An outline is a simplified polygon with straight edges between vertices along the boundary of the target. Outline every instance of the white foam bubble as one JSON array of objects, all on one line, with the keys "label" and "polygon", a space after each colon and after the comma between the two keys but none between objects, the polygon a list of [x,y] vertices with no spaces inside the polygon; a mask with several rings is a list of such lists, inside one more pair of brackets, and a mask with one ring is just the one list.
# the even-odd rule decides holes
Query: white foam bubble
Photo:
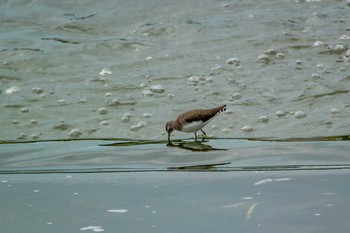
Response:
[{"label": "white foam bubble", "polygon": [[278,178],[273,181],[288,181],[292,179],[290,178]]},{"label": "white foam bubble", "polygon": [[336,114],[340,112],[339,109],[335,108],[333,108],[330,110],[332,114]]},{"label": "white foam bubble", "polygon": [[258,119],[259,122],[261,122],[265,123],[269,121],[269,118],[266,116],[260,116]]},{"label": "white foam bubble", "polygon": [[101,126],[105,126],[109,125],[109,122],[106,120],[102,121],[100,123]]},{"label": "white foam bubble", "polygon": [[8,95],[14,94],[20,91],[20,88],[16,86],[13,86],[5,90],[5,94],[10,94]]},{"label": "white foam bubble", "polygon": [[242,127],[241,130],[245,132],[249,132],[253,131],[253,129],[250,125],[246,125]]},{"label": "white foam bubble", "polygon": [[243,96],[239,93],[235,93],[230,97],[233,99],[239,99]]},{"label": "white foam bubble", "polygon": [[124,116],[129,117],[129,118],[133,116],[133,114],[128,112],[124,114]]},{"label": "white foam bubble", "polygon": [[282,53],[277,53],[275,56],[275,58],[280,59],[282,59],[286,56]]},{"label": "white foam bubble", "polygon": [[260,63],[266,64],[270,62],[270,58],[265,54],[262,54],[258,56],[256,60],[259,64]]},{"label": "white foam bubble", "polygon": [[17,139],[26,139],[28,135],[25,133],[21,133],[18,137]]},{"label": "white foam bubble", "polygon": [[276,112],[276,116],[281,117],[285,116],[286,114],[286,112],[279,110],[277,111]]},{"label": "white foam bubble", "polygon": [[34,140],[35,140],[39,138],[39,135],[37,134],[31,134],[30,138]]},{"label": "white foam bubble", "polygon": [[102,232],[105,230],[100,226],[88,226],[86,227],[80,228],[81,231],[92,230],[90,231],[97,232]]},{"label": "white foam bubble", "polygon": [[216,64],[209,69],[212,71],[218,71],[224,68],[219,64]]},{"label": "white foam bubble", "polygon": [[152,114],[148,113],[143,113],[143,117],[148,118],[152,117]]},{"label": "white foam bubble", "polygon": [[315,42],[314,42],[313,46],[317,47],[322,45],[325,44],[321,41],[317,41]]},{"label": "white foam bubble", "polygon": [[350,38],[350,36],[348,35],[344,35],[340,37],[339,40],[349,40]]},{"label": "white foam bubble", "polygon": [[345,55],[348,57],[350,57],[350,49],[348,50],[347,50]]},{"label": "white foam bubble", "polygon": [[127,113],[124,114],[122,118],[121,117],[122,122],[128,122],[132,116],[132,114],[127,112]]},{"label": "white foam bubble", "polygon": [[121,119],[122,122],[129,122],[130,120],[130,118],[125,116],[124,115]]},{"label": "white foam bubble", "polygon": [[79,100],[79,103],[86,103],[87,102],[85,98],[83,98]]},{"label": "white foam bubble", "polygon": [[99,114],[102,115],[106,115],[108,112],[109,111],[105,108],[100,108],[98,111]]},{"label": "white foam bubble", "polygon": [[254,183],[255,186],[268,183],[274,181],[271,179],[263,179],[265,180],[261,180]]},{"label": "white foam bubble", "polygon": [[288,178],[282,178],[272,179],[268,178],[266,179],[265,179],[258,181],[254,183],[255,186],[264,184],[272,182],[275,182],[288,181],[292,179]]},{"label": "white foam bubble", "polygon": [[112,99],[109,103],[109,105],[114,106],[119,104],[120,102],[120,100],[116,98],[114,99]]},{"label": "white foam bubble", "polygon": [[163,93],[165,90],[162,85],[158,84],[156,85],[151,86],[151,88],[150,88],[152,92],[157,93]]},{"label": "white foam bubble", "polygon": [[235,65],[236,66],[240,65],[240,60],[238,58],[234,57],[230,58],[225,62],[230,65]]},{"label": "white foam bubble", "polygon": [[302,118],[306,117],[306,114],[302,111],[296,111],[294,114],[295,117],[298,118]]},{"label": "white foam bubble", "polygon": [[297,60],[296,61],[297,66],[298,65],[302,65],[303,63],[303,61],[299,59]]},{"label": "white foam bubble", "polygon": [[230,132],[232,131],[228,128],[225,128],[221,130],[223,131],[221,132],[226,133]]},{"label": "white foam bubble", "polygon": [[142,95],[146,97],[150,97],[154,95],[154,93],[148,90],[144,90],[142,93]]},{"label": "white foam bubble", "polygon": [[34,93],[37,94],[41,94],[43,91],[43,89],[38,87],[34,87],[30,90]]},{"label": "white foam bubble", "polygon": [[113,213],[126,213],[129,211],[126,209],[110,209],[112,210],[108,210],[108,212]]},{"label": "white foam bubble", "polygon": [[192,85],[197,85],[200,80],[200,77],[198,76],[190,76],[187,81],[187,84]]},{"label": "white foam bubble", "polygon": [[330,45],[327,47],[333,51],[333,52],[337,53],[341,53],[345,51],[346,51],[347,48],[345,48],[347,47],[341,44],[338,44],[333,46],[331,45]]},{"label": "white foam bubble", "polygon": [[29,112],[29,109],[25,107],[24,107],[20,109],[20,112],[25,113]]},{"label": "white foam bubble", "polygon": [[148,125],[147,124],[145,121],[141,121],[139,122],[135,125],[132,125],[130,128],[130,130],[134,131],[138,131],[140,129]]},{"label": "white foam bubble", "polygon": [[104,76],[104,75],[108,75],[112,74],[112,71],[108,68],[104,68],[100,71],[99,75]]},{"label": "white foam bubble", "polygon": [[68,136],[75,137],[79,137],[82,133],[79,129],[75,128],[76,129],[72,129],[68,134]]},{"label": "white foam bubble", "polygon": [[214,125],[211,126],[211,129],[218,129],[219,127],[218,126],[214,124]]},{"label": "white foam bubble", "polygon": [[62,99],[57,100],[57,103],[61,105],[65,104],[66,103],[65,99],[61,98]]}]

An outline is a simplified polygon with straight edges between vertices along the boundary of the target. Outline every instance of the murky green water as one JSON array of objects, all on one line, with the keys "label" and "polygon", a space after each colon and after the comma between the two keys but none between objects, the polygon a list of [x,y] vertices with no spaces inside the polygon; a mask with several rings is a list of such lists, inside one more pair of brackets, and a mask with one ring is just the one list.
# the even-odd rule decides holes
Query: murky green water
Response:
[{"label": "murky green water", "polygon": [[[0,221],[1,233],[32,232],[285,232],[346,232],[349,228],[349,189],[350,147],[348,141],[350,126],[349,4],[345,1],[180,1],[85,1],[38,1],[6,0],[0,4],[0,194],[1,201]],[[175,132],[172,139],[187,139],[166,145],[165,123],[186,110],[212,107],[226,103],[228,109],[204,129],[212,137],[202,144],[192,142],[192,135]]]},{"label": "murky green water", "polygon": [[[349,8],[344,1],[293,1],[281,2],[265,1],[258,3],[254,1],[230,2],[209,0],[200,3],[193,1],[175,2],[153,1],[133,1],[128,3],[115,1],[62,1],[55,3],[44,1],[17,1],[9,0],[1,5],[0,79],[1,139],[22,140],[101,137],[143,139],[164,139],[164,123],[186,110],[212,107],[227,103],[229,111],[207,127],[210,134],[222,137],[300,137],[340,135],[347,135],[349,131],[349,68],[350,64],[346,53],[349,46]],[[260,116],[266,116],[269,122],[259,122]],[[250,125],[253,131],[246,132],[241,128]],[[297,111],[305,112],[300,118],[294,116]],[[226,62],[231,58],[237,58],[233,65]],[[140,121],[144,127],[135,127]],[[175,134],[180,139],[184,134]]]}]

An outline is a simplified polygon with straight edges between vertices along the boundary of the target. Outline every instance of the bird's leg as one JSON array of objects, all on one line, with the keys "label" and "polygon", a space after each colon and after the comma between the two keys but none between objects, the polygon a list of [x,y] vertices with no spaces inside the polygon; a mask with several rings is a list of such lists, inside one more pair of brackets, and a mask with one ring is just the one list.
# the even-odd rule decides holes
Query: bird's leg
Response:
[{"label": "bird's leg", "polygon": [[170,133],[168,133],[168,143],[170,143]]},{"label": "bird's leg", "polygon": [[200,129],[203,133],[204,134],[204,138],[203,138],[202,142],[205,140],[207,135],[206,134],[202,129]]},{"label": "bird's leg", "polygon": [[194,132],[195,138],[195,142],[197,142],[197,132]]}]

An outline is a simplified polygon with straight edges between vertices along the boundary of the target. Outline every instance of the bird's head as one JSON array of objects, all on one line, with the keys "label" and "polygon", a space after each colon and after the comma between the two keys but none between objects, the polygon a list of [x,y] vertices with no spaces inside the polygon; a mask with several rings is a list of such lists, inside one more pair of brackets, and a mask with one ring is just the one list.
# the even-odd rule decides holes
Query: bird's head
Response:
[{"label": "bird's head", "polygon": [[176,122],[174,121],[170,121],[166,123],[166,127],[165,127],[168,134],[168,141],[170,141],[170,135],[175,129]]},{"label": "bird's head", "polygon": [[166,131],[169,133],[167,134],[171,134],[175,129],[175,126],[176,122],[174,121],[170,121],[166,123]]}]

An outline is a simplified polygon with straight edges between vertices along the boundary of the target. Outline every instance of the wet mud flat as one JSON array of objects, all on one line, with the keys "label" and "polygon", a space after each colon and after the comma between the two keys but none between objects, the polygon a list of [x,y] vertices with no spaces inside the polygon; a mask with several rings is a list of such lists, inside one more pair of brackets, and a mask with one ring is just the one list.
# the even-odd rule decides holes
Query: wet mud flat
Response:
[{"label": "wet mud flat", "polygon": [[190,140],[176,141],[167,146],[165,142],[114,140],[95,140],[51,141],[31,143],[1,144],[0,162],[0,196],[2,200],[2,209],[0,213],[2,232],[24,232],[29,229],[36,232],[196,232],[293,232],[345,232],[349,225],[349,210],[350,145],[345,136],[322,141],[316,140],[300,140],[278,141],[215,139],[201,143],[194,143]]}]

